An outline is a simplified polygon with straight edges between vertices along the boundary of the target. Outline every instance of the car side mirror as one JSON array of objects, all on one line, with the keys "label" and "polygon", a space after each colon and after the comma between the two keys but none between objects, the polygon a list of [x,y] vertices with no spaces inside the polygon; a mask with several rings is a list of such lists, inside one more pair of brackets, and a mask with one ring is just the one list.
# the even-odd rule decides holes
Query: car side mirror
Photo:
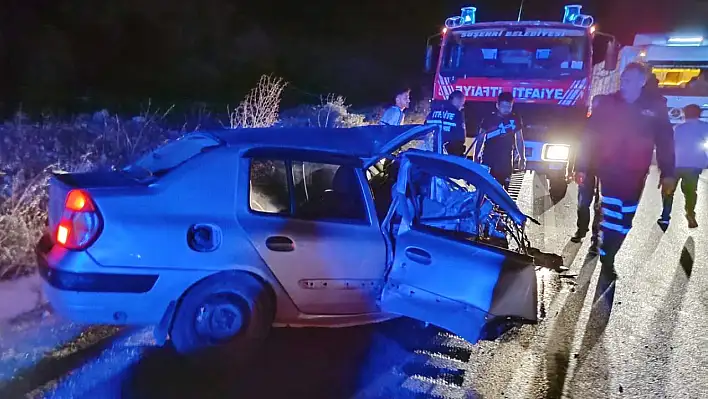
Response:
[{"label": "car side mirror", "polygon": [[616,70],[618,62],[618,48],[617,44],[615,40],[612,40],[608,43],[605,55],[604,66],[605,71],[612,71]]},{"label": "car side mirror", "polygon": [[425,72],[427,73],[432,73],[433,63],[434,49],[433,45],[428,44],[426,49],[425,62]]}]

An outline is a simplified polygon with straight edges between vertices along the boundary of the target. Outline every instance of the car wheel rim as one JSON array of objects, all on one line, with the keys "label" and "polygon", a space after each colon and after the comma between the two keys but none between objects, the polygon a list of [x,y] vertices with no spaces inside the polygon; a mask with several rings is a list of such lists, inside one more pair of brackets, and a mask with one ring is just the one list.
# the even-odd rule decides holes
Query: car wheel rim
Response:
[{"label": "car wheel rim", "polygon": [[195,325],[196,331],[201,337],[211,341],[224,341],[236,335],[243,329],[245,322],[244,312],[233,297],[218,295],[209,298],[199,309],[196,316]]}]

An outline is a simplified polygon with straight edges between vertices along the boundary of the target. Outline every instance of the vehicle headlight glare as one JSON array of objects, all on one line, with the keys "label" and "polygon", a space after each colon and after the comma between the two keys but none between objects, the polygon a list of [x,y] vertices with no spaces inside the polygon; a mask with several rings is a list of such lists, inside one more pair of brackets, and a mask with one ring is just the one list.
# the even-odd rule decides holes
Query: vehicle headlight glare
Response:
[{"label": "vehicle headlight glare", "polygon": [[544,152],[544,159],[550,161],[567,161],[569,157],[570,146],[564,145],[547,145]]}]

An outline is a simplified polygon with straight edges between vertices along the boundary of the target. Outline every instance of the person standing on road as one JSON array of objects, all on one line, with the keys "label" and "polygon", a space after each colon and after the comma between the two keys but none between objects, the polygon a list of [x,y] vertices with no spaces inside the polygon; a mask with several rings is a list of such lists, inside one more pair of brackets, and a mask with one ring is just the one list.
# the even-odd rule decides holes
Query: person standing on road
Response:
[{"label": "person standing on road", "polygon": [[406,88],[397,92],[394,100],[394,104],[385,110],[380,120],[380,124],[398,126],[403,124],[404,120],[404,110],[410,106],[410,88]]},{"label": "person standing on road", "polygon": [[673,130],[668,118],[667,108],[654,96],[642,96],[642,90],[647,81],[648,72],[642,63],[629,63],[621,74],[619,91],[608,95],[596,96],[594,110],[585,127],[576,164],[576,179],[579,185],[584,184],[589,174],[595,173],[600,181],[602,220],[600,224],[599,250],[602,274],[614,280],[617,276],[614,263],[616,255],[630,230],[651,164],[654,147],[656,147],[657,162],[661,173],[660,185],[666,194],[675,188],[675,162]]},{"label": "person standing on road", "polygon": [[525,156],[523,134],[522,130],[523,124],[521,117],[513,112],[514,98],[510,92],[503,92],[498,96],[496,112],[481,121],[479,131],[475,139],[475,160],[489,167],[492,175],[504,188],[508,190],[511,176],[514,169],[514,160],[518,159],[520,169],[525,169]]},{"label": "person standing on road", "polygon": [[[695,211],[697,200],[697,187],[700,174],[708,165],[708,157],[706,153],[708,144],[708,123],[704,122],[699,119],[702,111],[699,105],[692,104],[684,107],[685,122],[676,126],[674,130],[676,169],[676,179],[681,182],[681,189],[685,197],[685,215],[690,229],[698,227]],[[663,204],[663,212],[657,222],[663,229],[668,227],[673,204],[674,192],[662,194]]]},{"label": "person standing on road", "polygon": [[[571,241],[579,244],[589,231],[592,231],[591,238],[590,252],[594,254],[598,251],[598,241],[599,225],[601,217],[601,210],[599,194],[599,181],[593,173],[587,173],[583,184],[578,186],[577,231],[571,239]],[[659,81],[655,74],[650,74],[647,79],[647,82],[642,91],[642,96],[646,96],[661,102],[665,107],[667,102],[666,98],[662,96],[659,90]],[[590,210],[592,204],[594,213],[592,220],[592,226],[590,227],[591,218]]]},{"label": "person standing on road", "polygon": [[462,111],[465,103],[465,97],[461,90],[456,90],[450,94],[447,101],[437,101],[432,104],[430,114],[429,112],[424,123],[439,126],[440,128],[442,139],[448,154],[462,156],[465,152],[465,144],[466,132],[464,116]]},{"label": "person standing on road", "polygon": [[[577,230],[570,240],[574,243],[580,243],[590,230],[592,232],[591,237],[590,253],[596,254],[598,249],[599,229],[599,224],[601,220],[601,211],[599,193],[599,180],[593,171],[584,171],[585,175],[582,184],[578,183],[577,214]],[[573,170],[573,174],[577,173],[577,156],[576,154]],[[597,106],[597,100],[593,99],[592,109]],[[593,209],[592,226],[590,226],[591,220],[591,204]]]},{"label": "person standing on road", "polygon": [[[578,185],[577,228],[575,234],[571,237],[571,241],[575,243],[580,243],[590,230],[591,232],[591,242],[590,249],[592,253],[596,253],[598,246],[599,228],[599,224],[601,220],[601,211],[599,193],[599,181],[593,172],[586,172],[584,181]],[[591,204],[593,209],[592,226],[590,226],[591,220]]]}]

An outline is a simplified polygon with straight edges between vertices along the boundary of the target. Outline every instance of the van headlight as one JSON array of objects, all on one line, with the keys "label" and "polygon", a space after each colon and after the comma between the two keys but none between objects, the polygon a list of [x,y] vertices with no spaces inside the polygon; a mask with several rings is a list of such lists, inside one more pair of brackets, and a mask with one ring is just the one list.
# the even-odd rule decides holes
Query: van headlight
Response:
[{"label": "van headlight", "polygon": [[568,161],[569,157],[570,149],[570,145],[554,144],[544,144],[542,152],[542,159],[545,161]]}]

